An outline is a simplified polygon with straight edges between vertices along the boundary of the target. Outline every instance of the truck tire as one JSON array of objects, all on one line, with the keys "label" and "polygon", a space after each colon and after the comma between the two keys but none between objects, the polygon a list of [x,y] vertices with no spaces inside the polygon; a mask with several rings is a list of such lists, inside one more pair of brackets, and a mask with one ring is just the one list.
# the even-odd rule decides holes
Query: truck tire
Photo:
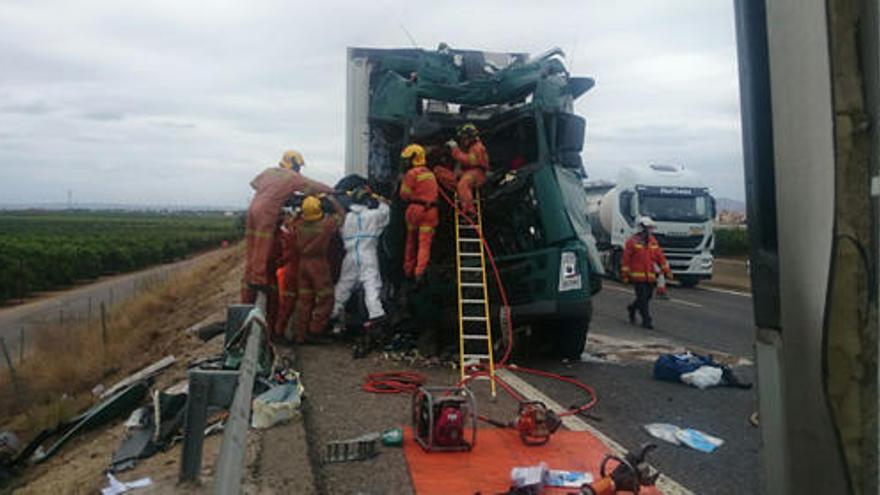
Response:
[{"label": "truck tire", "polygon": [[567,318],[559,322],[560,324],[557,330],[556,341],[556,352],[557,356],[563,359],[576,360],[580,359],[585,347],[587,336],[592,315],[592,300],[586,302],[586,309],[583,316]]},{"label": "truck tire", "polygon": [[679,282],[681,286],[687,288],[691,288],[695,287],[699,284],[700,280],[698,277],[683,276],[678,278]]}]

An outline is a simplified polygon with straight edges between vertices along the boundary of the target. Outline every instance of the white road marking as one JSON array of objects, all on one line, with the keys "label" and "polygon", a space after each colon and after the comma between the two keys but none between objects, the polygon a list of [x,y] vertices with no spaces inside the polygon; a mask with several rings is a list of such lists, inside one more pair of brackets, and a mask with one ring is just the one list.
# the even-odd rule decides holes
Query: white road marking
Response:
[{"label": "white road marking", "polygon": [[720,288],[707,286],[704,285],[696,289],[698,290],[702,290],[743,297],[751,298],[752,294],[749,292],[736,291],[734,290]]},{"label": "white road marking", "polygon": [[702,305],[697,303],[686,301],[681,299],[675,298],[670,297],[669,301],[673,303],[680,304],[688,306],[701,308],[704,306]]},{"label": "white road marking", "polygon": [[[510,371],[501,369],[496,371],[496,375],[527,399],[542,402],[549,408],[558,413],[567,410],[558,403],[545,394]],[[623,457],[627,451],[623,446],[580,418],[574,415],[562,417],[562,424],[571,431],[586,431],[596,437],[611,449],[616,456]],[[657,489],[662,493],[670,495],[694,495],[691,491],[661,472],[656,484]]]},{"label": "white road marking", "polygon": [[[688,306],[702,308],[703,305],[696,303],[670,297],[667,301]],[[605,287],[615,290],[619,292],[631,293],[632,291],[625,289],[625,288],[613,285],[606,285]]]}]

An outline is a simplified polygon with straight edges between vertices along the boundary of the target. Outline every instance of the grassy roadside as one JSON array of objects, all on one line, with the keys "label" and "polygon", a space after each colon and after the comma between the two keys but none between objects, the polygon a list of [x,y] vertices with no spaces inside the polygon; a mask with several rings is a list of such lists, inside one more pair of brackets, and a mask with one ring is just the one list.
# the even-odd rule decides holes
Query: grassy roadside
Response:
[{"label": "grassy roadside", "polygon": [[34,347],[28,357],[16,370],[22,386],[22,394],[16,393],[7,370],[0,372],[0,429],[13,430],[25,443],[37,432],[75,415],[93,403],[92,388],[101,383],[106,386],[168,354],[180,355],[192,344],[182,330],[204,318],[205,312],[214,311],[215,295],[222,290],[218,279],[227,278],[241,261],[242,247],[236,246],[213,253],[197,264],[147,288],[142,292],[112,308],[107,319],[106,340],[100,322],[63,327],[57,326],[45,328],[35,333]]},{"label": "grassy roadside", "polygon": [[747,259],[743,257],[738,257],[724,256],[722,257],[716,257],[714,262],[712,279],[708,281],[704,282],[707,286],[712,286],[750,292],[751,290],[751,283],[747,267]]}]

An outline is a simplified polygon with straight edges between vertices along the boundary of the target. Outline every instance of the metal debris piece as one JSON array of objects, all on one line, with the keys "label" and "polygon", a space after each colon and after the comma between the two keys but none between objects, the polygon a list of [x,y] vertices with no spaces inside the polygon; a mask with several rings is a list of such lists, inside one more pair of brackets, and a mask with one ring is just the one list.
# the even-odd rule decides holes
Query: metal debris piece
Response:
[{"label": "metal debris piece", "polygon": [[381,434],[378,433],[370,433],[350,440],[332,441],[327,443],[324,461],[325,464],[367,460],[378,455],[377,444]]}]

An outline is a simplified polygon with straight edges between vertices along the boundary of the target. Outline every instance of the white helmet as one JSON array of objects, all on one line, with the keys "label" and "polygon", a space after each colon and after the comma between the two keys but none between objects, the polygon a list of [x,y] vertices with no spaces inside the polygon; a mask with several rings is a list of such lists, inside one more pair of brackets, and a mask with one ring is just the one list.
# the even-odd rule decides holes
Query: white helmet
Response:
[{"label": "white helmet", "polygon": [[648,229],[652,229],[656,228],[656,225],[652,218],[648,216],[641,216],[638,221],[638,225],[642,228],[647,230]]}]

